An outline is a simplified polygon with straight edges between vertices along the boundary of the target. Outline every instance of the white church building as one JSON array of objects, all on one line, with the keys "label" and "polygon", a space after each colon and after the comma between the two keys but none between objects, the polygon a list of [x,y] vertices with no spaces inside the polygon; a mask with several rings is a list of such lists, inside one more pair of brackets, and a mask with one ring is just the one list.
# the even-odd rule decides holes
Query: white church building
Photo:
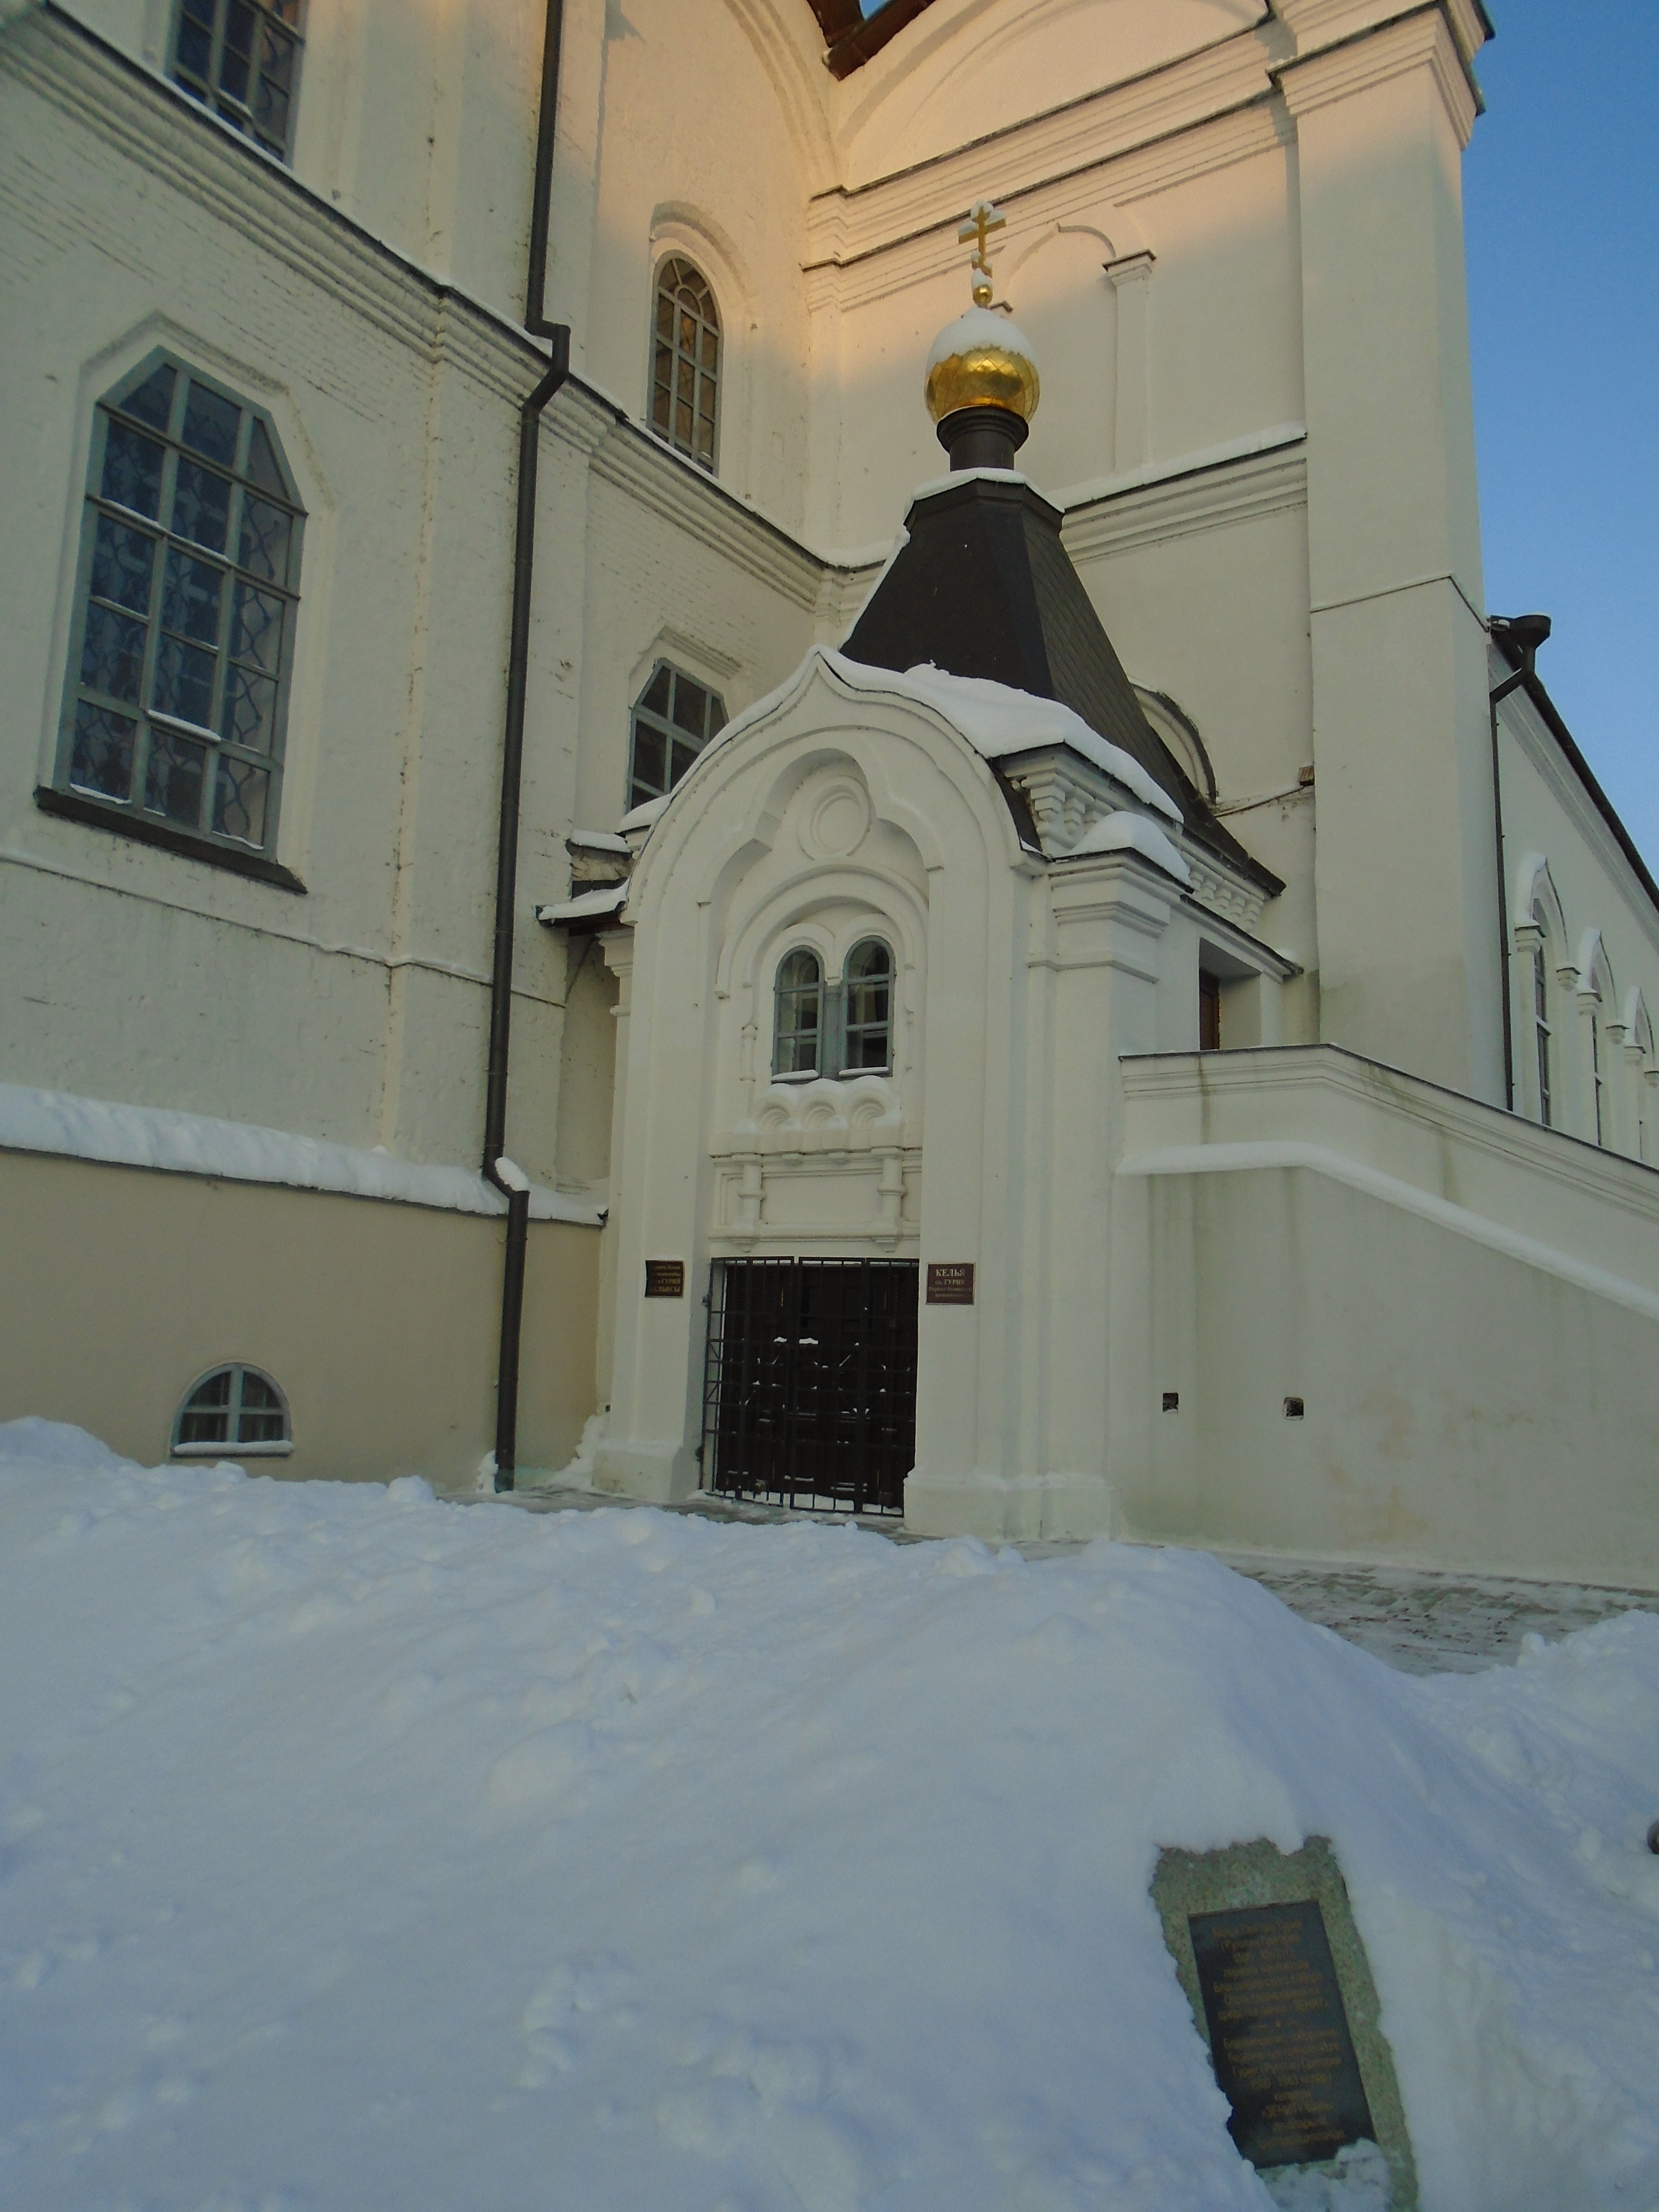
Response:
[{"label": "white church building", "polygon": [[599,1490],[666,1503],[705,1492],[1001,1540],[1096,1535],[1659,1587],[1659,890],[1548,696],[1542,617],[1490,616],[1481,586],[1459,171],[1481,108],[1475,0],[0,0],[0,339],[13,401],[0,450],[0,1218],[6,1224],[0,1412],[77,1421],[139,1459],[222,1455],[295,1476],[536,1483],[586,1449]]}]

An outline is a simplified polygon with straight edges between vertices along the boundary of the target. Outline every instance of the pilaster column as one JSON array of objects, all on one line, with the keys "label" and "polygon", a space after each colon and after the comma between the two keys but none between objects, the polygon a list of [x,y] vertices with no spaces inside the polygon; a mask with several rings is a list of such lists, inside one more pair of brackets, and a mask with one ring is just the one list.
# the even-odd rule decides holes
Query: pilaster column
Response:
[{"label": "pilaster column", "polygon": [[1502,1025],[1482,592],[1462,235],[1460,159],[1475,118],[1475,100],[1460,50],[1440,9],[1421,9],[1285,67],[1277,80],[1296,128],[1300,212],[1315,747],[1320,799],[1316,866],[1322,1036],[1496,1103],[1503,1100]]},{"label": "pilaster column", "polygon": [[1150,356],[1150,282],[1156,258],[1151,252],[1140,252],[1105,264],[1105,273],[1116,295],[1116,360],[1114,468],[1120,474],[1139,467],[1151,459]]}]

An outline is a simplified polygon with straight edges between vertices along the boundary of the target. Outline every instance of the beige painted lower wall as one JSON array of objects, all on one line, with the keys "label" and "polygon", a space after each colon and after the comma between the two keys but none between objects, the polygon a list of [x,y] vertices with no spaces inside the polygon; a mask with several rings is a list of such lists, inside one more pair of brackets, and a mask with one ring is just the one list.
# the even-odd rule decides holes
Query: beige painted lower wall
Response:
[{"label": "beige painted lower wall", "polygon": [[[247,1462],[256,1471],[296,1478],[378,1480],[416,1472],[441,1489],[467,1486],[492,1444],[504,1221],[414,1205],[0,1150],[0,1420],[33,1414],[76,1424],[147,1466],[166,1458],[176,1409],[192,1382],[214,1365],[237,1361],[261,1367],[281,1384],[291,1408],[295,1449],[286,1459]],[[520,1421],[520,1469],[556,1468],[568,1462],[593,1404],[599,1231],[581,1224],[532,1222],[526,1272]]]}]

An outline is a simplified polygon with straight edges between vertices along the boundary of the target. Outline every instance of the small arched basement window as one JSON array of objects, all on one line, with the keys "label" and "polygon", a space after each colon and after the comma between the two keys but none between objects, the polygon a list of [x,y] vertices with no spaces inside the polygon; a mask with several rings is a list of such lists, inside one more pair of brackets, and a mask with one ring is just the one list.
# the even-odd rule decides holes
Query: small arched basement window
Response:
[{"label": "small arched basement window", "polygon": [[685,258],[673,256],[662,264],[656,281],[652,358],[651,422],[665,440],[712,472],[717,458],[721,335],[719,313],[712,289],[699,270]]},{"label": "small arched basement window", "polygon": [[811,1074],[819,1073],[824,997],[821,964],[815,952],[799,947],[784,957],[776,975],[773,1073],[779,1075]]},{"label": "small arched basement window", "polygon": [[880,939],[870,939],[856,946],[847,962],[844,988],[844,1048],[841,1056],[841,1073],[885,1072],[891,1064],[891,988],[894,957],[888,945]]},{"label": "small arched basement window", "polygon": [[289,1411],[281,1389],[267,1374],[252,1366],[232,1364],[216,1368],[197,1382],[187,1393],[176,1417],[171,1449],[174,1456],[208,1456],[228,1450],[268,1456],[286,1455],[293,1449]]},{"label": "small arched basement window", "polygon": [[667,662],[659,662],[635,706],[632,717],[628,806],[629,811],[669,792],[682,779],[708,741],[723,727],[727,718],[721,696]]}]

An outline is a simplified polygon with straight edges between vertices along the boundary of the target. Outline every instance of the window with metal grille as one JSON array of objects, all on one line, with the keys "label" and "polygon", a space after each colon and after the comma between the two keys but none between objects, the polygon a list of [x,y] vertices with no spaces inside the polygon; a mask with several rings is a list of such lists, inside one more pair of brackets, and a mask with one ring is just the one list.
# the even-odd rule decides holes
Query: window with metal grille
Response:
[{"label": "window with metal grille", "polygon": [[652,358],[651,422],[665,440],[712,472],[716,465],[721,337],[718,308],[708,282],[690,262],[677,256],[663,263],[656,283]]},{"label": "window with metal grille", "polygon": [[783,1259],[717,1261],[711,1283],[702,1459],[705,1486],[799,1509],[890,1515],[902,1513],[904,1480],[914,1464],[918,1345],[919,1267],[915,1261],[858,1259],[811,1261]]},{"label": "window with metal grille", "polygon": [[707,742],[724,726],[727,716],[721,696],[670,664],[659,661],[633,709],[628,802],[629,810],[666,793],[681,780]]},{"label": "window with metal grille", "polygon": [[188,1391],[176,1417],[171,1449],[174,1456],[205,1456],[229,1448],[247,1455],[283,1455],[292,1449],[292,1432],[288,1405],[279,1388],[267,1374],[250,1366],[234,1364],[219,1367],[200,1379]]},{"label": "window with metal grille", "polygon": [[878,938],[859,943],[848,957],[842,982],[826,986],[817,956],[806,948],[795,948],[781,960],[775,979],[773,1069],[775,1076],[819,1075],[833,1077],[889,1073],[892,1064],[892,988],[896,964],[890,947]]},{"label": "window with metal grille", "polygon": [[170,75],[183,89],[276,157],[287,161],[292,152],[301,46],[303,0],[175,0]]},{"label": "window with metal grille", "polygon": [[93,804],[106,823],[214,855],[269,854],[275,846],[304,517],[271,423],[260,411],[175,360],[154,356],[98,404],[55,787]]}]

